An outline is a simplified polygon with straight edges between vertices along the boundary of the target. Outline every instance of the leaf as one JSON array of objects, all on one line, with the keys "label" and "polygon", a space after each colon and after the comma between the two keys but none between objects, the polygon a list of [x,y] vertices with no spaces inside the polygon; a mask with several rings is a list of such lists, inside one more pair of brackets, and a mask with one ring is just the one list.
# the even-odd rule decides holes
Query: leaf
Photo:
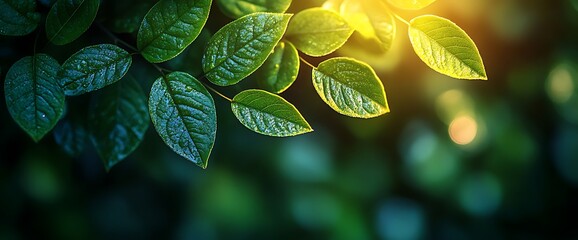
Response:
[{"label": "leaf", "polygon": [[313,83],[316,90],[322,99],[332,108],[339,113],[347,116],[359,118],[372,118],[390,112],[383,85],[372,68],[368,65],[355,59],[339,57],[327,60],[319,64],[318,68],[313,69]]},{"label": "leaf", "polygon": [[294,106],[279,96],[262,90],[246,90],[235,96],[231,104],[233,113],[242,124],[249,129],[260,134],[277,137],[285,137],[298,135],[314,131],[311,127]]},{"label": "leaf", "polygon": [[437,16],[429,15],[414,18],[410,21],[409,36],[413,47],[416,53],[420,58],[424,62],[431,68],[441,73],[454,78],[463,79],[479,79],[486,80],[487,76],[485,70],[482,59],[475,44],[465,32],[455,24],[449,20]]},{"label": "leaf", "polygon": [[28,34],[35,30],[37,27],[41,17],[40,13],[36,12],[36,1],[32,0],[0,0],[0,35],[15,36],[23,36]]},{"label": "leaf", "polygon": [[227,16],[235,19],[253,13],[259,12],[263,12],[284,13],[288,9],[291,4],[292,0],[217,0],[218,6],[223,13]]},{"label": "leaf", "polygon": [[121,79],[128,71],[132,63],[131,55],[123,49],[111,44],[101,44],[83,48],[65,61],[58,75],[66,95],[71,96],[75,96],[100,89]]},{"label": "leaf", "polygon": [[260,85],[266,90],[277,94],[281,93],[290,87],[295,81],[299,73],[300,63],[299,55],[297,50],[290,42],[282,41],[277,44],[277,45],[264,64],[260,67],[256,73],[258,77]]},{"label": "leaf", "polygon": [[[88,137],[88,135],[85,124],[77,117],[73,117],[67,116],[59,121],[55,127],[53,133],[54,139],[57,144],[61,147],[64,152],[70,156],[74,157],[80,155],[84,150]],[[71,114],[70,110],[68,114]]]},{"label": "leaf", "polygon": [[288,14],[270,13],[254,13],[243,17],[228,24],[219,30],[211,39],[203,57],[203,68],[208,79],[213,83],[220,86],[224,86],[233,85],[239,82],[259,68],[266,60],[269,55],[284,34],[288,23],[292,15]]},{"label": "leaf", "polygon": [[201,31],[199,36],[194,40],[192,44],[187,47],[183,52],[176,57],[166,62],[166,65],[171,69],[177,71],[181,71],[186,72],[194,76],[199,76],[203,75],[202,62],[204,51],[212,35],[206,28]]},{"label": "leaf", "polygon": [[188,46],[193,42],[200,33],[207,20],[211,6],[211,0],[161,0],[146,14],[138,32],[137,39],[137,47],[145,59],[150,62],[155,63],[163,62],[171,59],[178,55]]},{"label": "leaf", "polygon": [[387,51],[391,48],[396,32],[395,20],[389,9],[382,3],[378,1],[368,1],[348,0],[344,0],[341,6],[341,14],[363,37],[376,39],[380,44],[383,50]]},{"label": "leaf", "polygon": [[60,66],[56,60],[49,56],[44,54],[36,54],[38,55],[25,57],[14,63],[7,73],[4,85],[5,90],[6,104],[11,115],[21,128],[27,132],[33,140],[37,142],[54,127],[60,118],[63,112],[65,101],[65,96],[56,79],[56,75]]},{"label": "leaf", "polygon": [[108,14],[109,18],[105,22],[111,31],[118,33],[132,33],[138,30],[141,24],[144,17],[148,12],[154,5],[157,2],[153,0],[125,0],[123,1],[116,1],[114,5],[112,10]]},{"label": "leaf", "polygon": [[389,3],[396,7],[401,9],[412,10],[418,10],[426,7],[436,1],[437,0],[387,0]]},{"label": "leaf", "polygon": [[52,7],[49,12],[46,19],[46,33],[50,42],[57,45],[65,45],[75,40],[79,37],[90,27],[96,16],[100,5],[100,0],[58,0]]},{"label": "leaf", "polygon": [[311,8],[300,12],[295,15],[289,25],[286,36],[288,40],[292,42],[297,49],[308,55],[316,57],[328,55],[341,47],[353,33],[354,29],[339,14],[332,11],[320,8]]},{"label": "leaf", "polygon": [[150,122],[147,105],[147,100],[145,95],[137,82],[131,76],[124,79],[115,84],[96,93],[93,97],[91,107],[89,114],[89,128],[91,140],[104,163],[107,172],[115,165],[132,153],[139,145],[143,139]]},{"label": "leaf", "polygon": [[216,134],[216,111],[213,99],[204,86],[197,80],[193,77],[183,72],[174,72],[156,80],[153,85],[151,90],[149,102],[149,111],[153,124],[163,141],[175,152],[203,168],[207,168],[207,162],[215,140]]}]

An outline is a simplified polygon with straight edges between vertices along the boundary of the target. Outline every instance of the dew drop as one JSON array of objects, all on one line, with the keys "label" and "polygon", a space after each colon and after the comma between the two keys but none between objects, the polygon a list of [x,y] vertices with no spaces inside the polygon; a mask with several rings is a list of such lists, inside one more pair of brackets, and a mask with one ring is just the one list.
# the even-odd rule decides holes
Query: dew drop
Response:
[{"label": "dew drop", "polygon": [[188,87],[187,85],[185,90],[188,92],[192,92],[193,91],[193,87],[189,86]]}]

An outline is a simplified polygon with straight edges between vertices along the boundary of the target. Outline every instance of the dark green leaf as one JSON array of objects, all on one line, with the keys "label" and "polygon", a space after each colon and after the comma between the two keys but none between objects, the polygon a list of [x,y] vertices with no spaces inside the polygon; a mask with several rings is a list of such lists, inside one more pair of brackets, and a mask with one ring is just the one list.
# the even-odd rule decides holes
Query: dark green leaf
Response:
[{"label": "dark green leaf", "polygon": [[217,0],[218,5],[222,12],[226,15],[232,18],[239,18],[246,15],[253,13],[260,12],[265,12],[284,13],[289,7],[292,1],[290,0]]},{"label": "dark green leaf", "polygon": [[15,63],[9,70],[7,74],[4,87],[7,107],[14,120],[31,136],[34,141],[38,141],[56,125],[63,112],[65,101],[65,96],[56,79],[56,75],[59,68],[58,62],[48,55],[42,54],[38,54],[31,57],[25,57]]},{"label": "dark green leaf", "polygon": [[245,126],[251,130],[264,135],[279,137],[285,137],[298,135],[314,131],[294,106],[279,96],[262,90],[246,90],[235,96],[232,102],[232,111],[240,122]]},{"label": "dark green leaf", "polygon": [[121,1],[115,1],[113,8],[109,14],[109,18],[106,20],[105,24],[109,27],[111,31],[118,33],[132,33],[138,30],[145,16],[155,3],[157,1],[151,0],[125,0]]},{"label": "dark green leaf", "polygon": [[300,63],[299,55],[297,50],[290,42],[282,41],[275,48],[264,64],[259,69],[256,73],[260,84],[265,90],[275,93],[281,93],[290,87],[296,79],[299,73]]},{"label": "dark green leaf", "polygon": [[317,57],[327,55],[340,48],[352,34],[354,30],[343,17],[332,11],[320,8],[311,8],[297,13],[290,23],[286,35],[289,41],[293,43],[297,49],[308,55]]},{"label": "dark green leaf", "polygon": [[100,0],[58,0],[51,8],[46,20],[46,33],[49,41],[57,45],[65,45],[75,40],[83,34],[90,26],[96,17],[100,4]]},{"label": "dark green leaf", "polygon": [[150,122],[145,94],[143,92],[137,82],[131,77],[125,77],[125,79],[98,92],[94,95],[89,113],[89,131],[92,142],[103,161],[107,171],[129,155],[137,148],[143,139]]},{"label": "dark green leaf", "polygon": [[204,86],[197,80],[188,74],[181,72],[174,72],[156,80],[153,85],[151,90],[149,102],[149,108],[151,119],[157,131],[165,143],[175,152],[203,168],[207,167],[208,159],[214,143],[216,135],[216,111],[213,99]]},{"label": "dark green leaf", "polygon": [[41,16],[36,10],[36,2],[33,0],[0,0],[0,35],[17,36],[21,36],[29,34],[37,28]]},{"label": "dark green leaf", "polygon": [[137,38],[137,45],[143,56],[150,62],[156,63],[170,60],[182,52],[185,48],[191,44],[200,33],[207,20],[211,6],[211,0],[161,0],[147,13],[140,27]]},{"label": "dark green leaf", "polygon": [[207,77],[212,83],[222,86],[226,86],[235,84],[247,77],[261,66],[284,34],[291,15],[287,14],[271,13],[256,13],[247,15],[230,23],[218,31],[211,39],[203,58],[203,68]]},{"label": "dark green leaf", "polygon": [[390,111],[387,103],[386,96],[383,85],[371,67],[365,63],[349,58],[334,58],[323,62],[315,69],[313,69],[313,83],[316,90],[322,99],[332,108],[339,113],[352,117],[363,118],[370,118],[382,115]]},{"label": "dark green leaf", "polygon": [[84,48],[73,55],[64,63],[58,75],[66,95],[72,96],[82,94],[100,89],[121,79],[126,74],[130,67],[132,62],[131,55],[123,49],[111,44],[101,44]]}]

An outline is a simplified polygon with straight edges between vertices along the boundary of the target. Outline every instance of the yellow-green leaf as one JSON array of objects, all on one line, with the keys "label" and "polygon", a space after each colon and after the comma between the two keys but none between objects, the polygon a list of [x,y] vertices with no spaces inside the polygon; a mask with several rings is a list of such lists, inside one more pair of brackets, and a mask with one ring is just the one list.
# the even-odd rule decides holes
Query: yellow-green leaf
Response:
[{"label": "yellow-green leaf", "polygon": [[327,60],[321,63],[317,68],[313,69],[313,84],[320,97],[332,108],[337,112],[347,116],[359,118],[370,118],[379,116],[389,112],[389,108],[386,97],[383,85],[373,69],[365,63],[349,58],[340,57]]},{"label": "yellow-green leaf", "polygon": [[285,137],[298,135],[314,131],[294,106],[279,96],[262,90],[246,90],[235,96],[232,102],[232,111],[240,122],[247,128],[260,134],[277,137]]},{"label": "yellow-green leaf", "polygon": [[296,14],[290,22],[286,35],[289,41],[293,43],[297,49],[308,55],[317,57],[327,55],[333,52],[343,46],[354,30],[343,17],[333,11],[321,8],[310,8]]},{"label": "yellow-green leaf", "polygon": [[389,3],[398,8],[409,10],[418,10],[426,7],[436,1],[437,0],[387,0]]},{"label": "yellow-green leaf", "polygon": [[413,47],[417,55],[431,68],[441,73],[454,78],[463,79],[479,79],[486,80],[487,76],[485,70],[482,59],[476,46],[472,40],[464,31],[451,21],[437,16],[429,15],[417,17],[411,20],[409,30],[409,36]]},{"label": "yellow-green leaf", "polygon": [[340,9],[341,14],[363,37],[376,39],[380,44],[384,51],[388,51],[391,47],[396,33],[396,29],[395,20],[389,9],[382,2],[377,1],[344,0]]}]

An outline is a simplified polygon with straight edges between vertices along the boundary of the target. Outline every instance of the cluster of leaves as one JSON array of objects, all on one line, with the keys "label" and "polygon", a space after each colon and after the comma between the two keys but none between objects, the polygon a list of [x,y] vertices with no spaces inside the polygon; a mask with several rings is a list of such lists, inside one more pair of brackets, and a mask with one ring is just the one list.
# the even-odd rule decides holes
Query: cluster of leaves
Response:
[{"label": "cluster of leaves", "polygon": [[[52,130],[65,114],[66,96],[74,96],[90,93],[92,98],[88,115],[88,134],[108,170],[138,147],[151,121],[159,135],[170,148],[183,157],[205,168],[215,140],[217,125],[215,103],[209,90],[229,101],[233,113],[244,126],[260,134],[278,137],[293,136],[313,131],[311,127],[295,107],[279,95],[291,86],[296,79],[302,61],[311,67],[313,84],[321,99],[338,113],[357,118],[373,118],[389,112],[385,91],[380,79],[369,65],[351,58],[341,57],[326,59],[316,67],[301,58],[299,52],[312,57],[327,56],[341,47],[356,30],[362,34],[376,39],[385,50],[390,49],[396,30],[396,18],[409,26],[409,37],[417,55],[432,69],[455,78],[466,79],[486,79],[484,67],[476,46],[463,30],[447,19],[430,15],[416,17],[408,22],[397,16],[391,9],[421,9],[436,0],[329,0],[320,8],[312,8],[293,14],[285,14],[292,0],[216,0],[221,11],[233,20],[204,41],[201,63],[202,72],[194,78],[193,72],[167,70],[157,65],[179,57],[201,35],[209,16],[212,0],[161,0],[157,2],[139,1],[130,6],[132,11],[118,13],[108,26],[112,32],[136,33],[136,47],[116,38],[127,50],[117,45],[103,43],[82,48],[61,64],[49,55],[35,52],[33,56],[26,56],[14,63],[7,73],[4,86],[8,110],[16,122],[37,142]],[[45,17],[45,34],[50,43],[60,46],[72,43],[93,25],[101,4],[100,0],[56,0]],[[23,36],[35,31],[43,18],[34,0],[0,0],[0,35]],[[140,55],[162,74],[154,81],[148,99],[138,83],[128,74],[134,55]],[[210,85],[225,86],[235,85],[252,74],[257,75],[263,90],[253,89],[245,90],[230,99],[213,89]],[[60,124],[55,134],[57,141],[65,142],[75,138],[74,123]],[[116,1],[118,5],[128,5],[123,1]]]}]

